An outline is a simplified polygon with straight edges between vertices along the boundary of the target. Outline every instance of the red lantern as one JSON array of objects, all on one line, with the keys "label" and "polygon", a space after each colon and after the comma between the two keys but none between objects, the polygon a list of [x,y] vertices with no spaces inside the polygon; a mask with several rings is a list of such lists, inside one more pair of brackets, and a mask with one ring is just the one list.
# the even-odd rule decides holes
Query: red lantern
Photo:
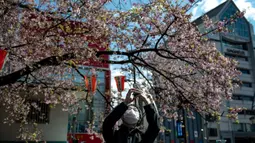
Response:
[{"label": "red lantern", "polygon": [[86,76],[84,76],[84,81],[86,89],[89,90],[90,89],[89,86],[89,78]]},{"label": "red lantern", "polygon": [[124,90],[125,76],[118,76],[114,77],[115,79],[117,88],[119,92],[125,91]]},{"label": "red lantern", "polygon": [[7,51],[3,50],[0,49],[0,72],[3,68],[5,63],[5,60],[8,54]]},{"label": "red lantern", "polygon": [[91,91],[94,93],[95,92],[97,88],[97,84],[96,75],[92,75],[91,79],[91,83],[92,87],[91,85]]},{"label": "red lantern", "polygon": [[85,76],[84,77],[85,87],[87,88],[88,92],[90,92],[95,93],[97,88],[97,84],[96,75],[93,75],[89,77]]}]

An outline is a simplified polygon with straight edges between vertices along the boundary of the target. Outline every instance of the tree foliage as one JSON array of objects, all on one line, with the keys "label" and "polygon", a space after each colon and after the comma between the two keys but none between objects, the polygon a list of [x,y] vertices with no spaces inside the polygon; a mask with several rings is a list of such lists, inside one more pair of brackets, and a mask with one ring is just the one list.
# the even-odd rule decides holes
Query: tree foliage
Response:
[{"label": "tree foliage", "polygon": [[[201,113],[213,113],[219,111],[222,101],[231,99],[231,95],[236,84],[232,82],[240,74],[236,69],[237,63],[218,52],[214,44],[206,39],[206,34],[213,32],[221,32],[227,24],[230,24],[233,20],[243,16],[243,12],[236,13],[232,19],[212,23],[208,17],[204,18],[205,25],[209,31],[205,33],[200,33],[195,24],[191,22],[192,15],[188,11],[198,3],[194,1],[187,2],[166,0],[151,0],[147,2],[132,3],[132,8],[126,10],[110,7],[116,2],[108,0],[60,0],[41,0],[37,2],[30,0],[1,0],[0,5],[0,48],[9,52],[8,66],[0,75],[0,97],[1,103],[8,113],[6,123],[13,123],[19,118],[23,124],[27,123],[26,118],[32,105],[26,101],[32,98],[38,98],[50,105],[62,104],[66,109],[79,101],[76,95],[67,91],[83,90],[74,84],[72,79],[62,79],[72,69],[79,73],[77,65],[87,63],[92,60],[113,64],[129,64],[135,66],[141,74],[140,67],[152,72],[153,82],[149,82],[151,90],[161,89],[156,96],[162,115],[172,119],[178,116],[176,112],[179,108],[191,109]],[[89,47],[87,43],[95,43],[103,47],[108,47],[106,51],[99,51],[98,49]],[[22,139],[37,139],[38,136],[23,134]],[[119,0],[119,6],[127,5],[125,1]],[[112,56],[111,60],[101,58],[106,55]]]}]

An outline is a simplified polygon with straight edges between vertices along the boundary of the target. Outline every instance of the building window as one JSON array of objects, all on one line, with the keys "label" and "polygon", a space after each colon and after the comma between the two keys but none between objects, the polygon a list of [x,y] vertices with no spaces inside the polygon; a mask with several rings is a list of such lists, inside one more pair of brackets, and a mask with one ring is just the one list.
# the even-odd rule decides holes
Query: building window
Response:
[{"label": "building window", "polygon": [[253,101],[253,97],[247,96],[242,96],[241,99],[245,101]]},{"label": "building window", "polygon": [[209,136],[213,137],[217,137],[217,129],[215,128],[208,128],[209,132]]},{"label": "building window", "polygon": [[240,95],[234,95],[233,93],[232,99],[235,100],[242,100]]},{"label": "building window", "polygon": [[247,115],[255,115],[255,110],[243,110],[243,111],[238,114]]},{"label": "building window", "polygon": [[[234,35],[238,35],[239,36],[248,38],[250,36],[249,33],[249,27],[246,20],[243,18],[239,18],[235,23],[228,25],[227,24],[227,28],[232,32],[228,34]],[[231,3],[229,6],[220,18],[221,20],[228,19],[235,14],[238,10],[235,6]]]},{"label": "building window", "polygon": [[240,86],[245,87],[252,87],[252,83],[248,82],[242,82],[242,85]]},{"label": "building window", "polygon": [[241,74],[250,74],[250,70],[246,69],[244,69],[238,68],[239,71],[243,73]]},{"label": "building window", "polygon": [[32,122],[44,124],[45,123],[49,123],[49,109],[50,109],[48,104],[40,102],[41,101],[35,101],[31,100],[29,101],[31,106],[30,107],[30,111],[27,117],[28,122]]},{"label": "building window", "polygon": [[235,59],[241,61],[248,61],[248,57],[247,57],[236,55],[229,54],[225,53],[225,55],[226,57]]},{"label": "building window", "polygon": [[246,126],[247,132],[255,132],[254,124],[247,123]]},{"label": "building window", "polygon": [[233,94],[232,99],[234,100],[238,100],[249,101],[253,101],[253,97],[251,96],[241,95]]},{"label": "building window", "polygon": [[223,39],[223,46],[227,48],[231,48],[243,50],[248,50],[246,45],[244,44],[237,43],[233,43],[228,41],[224,41]]},{"label": "building window", "polygon": [[252,124],[248,123],[240,123],[238,124],[233,124],[233,130],[239,132],[254,132],[254,128],[253,128]]},{"label": "building window", "polygon": [[245,130],[245,124],[243,123],[237,123],[239,124],[234,123],[233,126],[233,130],[239,132],[244,132]]}]

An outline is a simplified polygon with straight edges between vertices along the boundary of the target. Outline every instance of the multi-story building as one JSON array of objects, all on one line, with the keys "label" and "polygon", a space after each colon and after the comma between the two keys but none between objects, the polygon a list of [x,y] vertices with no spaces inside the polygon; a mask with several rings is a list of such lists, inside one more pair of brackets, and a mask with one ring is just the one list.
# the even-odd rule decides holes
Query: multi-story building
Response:
[{"label": "multi-story building", "polygon": [[[254,102],[255,96],[255,57],[254,52],[255,44],[254,31],[253,27],[245,17],[238,19],[234,24],[228,25],[228,29],[232,32],[224,33],[209,33],[207,36],[210,41],[214,42],[217,48],[224,56],[235,59],[239,63],[238,68],[242,73],[240,79],[242,83],[241,87],[235,90],[231,101],[225,101],[221,108],[221,121],[216,123],[214,119],[207,116],[206,118],[195,113],[195,120],[186,118],[182,123],[174,120],[165,120],[164,125],[166,129],[164,133],[160,133],[158,140],[163,142],[180,143],[251,143],[255,142],[255,131],[254,120],[255,112],[254,110],[255,106]],[[214,22],[220,21],[233,15],[238,11],[240,11],[232,0],[228,0],[215,8],[207,12],[206,15]],[[229,107],[244,107],[248,109],[238,114],[239,124],[227,117]],[[203,24],[202,16],[193,21],[201,32],[203,34],[206,30]]]},{"label": "multi-story building", "polygon": [[[251,25],[245,17],[237,19],[235,23],[226,27],[232,32],[224,33],[212,33],[208,35],[209,39],[216,44],[217,49],[225,56],[234,59],[238,61],[238,68],[242,73],[240,77],[242,84],[240,88],[235,90],[233,94],[232,101],[226,101],[222,107],[222,115],[220,123],[210,122],[206,125],[207,133],[205,137],[209,137],[209,143],[214,143],[218,140],[224,140],[228,143],[250,143],[255,142],[255,131],[251,121],[251,117],[255,115],[254,107],[255,83],[255,58],[254,54],[255,42],[253,26]],[[228,0],[215,8],[206,13],[210,19],[214,22],[220,21],[233,15],[239,10],[235,4],[232,0]],[[239,116],[239,124],[227,117],[229,107],[244,107],[248,109],[240,113]],[[194,22],[198,27],[201,32],[205,32],[202,17],[198,17]]]}]

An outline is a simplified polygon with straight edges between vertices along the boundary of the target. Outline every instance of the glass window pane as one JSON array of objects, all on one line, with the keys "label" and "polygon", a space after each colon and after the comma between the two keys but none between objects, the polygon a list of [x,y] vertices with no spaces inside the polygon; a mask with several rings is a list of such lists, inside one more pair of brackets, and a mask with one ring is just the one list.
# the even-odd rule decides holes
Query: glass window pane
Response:
[{"label": "glass window pane", "polygon": [[237,69],[241,72],[243,73],[241,74],[250,74],[250,70],[246,69]]},{"label": "glass window pane", "polygon": [[252,83],[248,82],[242,82],[242,86],[245,87],[252,87]]},{"label": "glass window pane", "polygon": [[251,132],[251,124],[246,124],[246,130],[247,132]]},{"label": "glass window pane", "polygon": [[209,136],[217,137],[217,129],[215,128],[208,128],[209,132]]},{"label": "glass window pane", "polygon": [[[229,29],[230,30],[236,30],[228,34],[234,35],[238,35],[244,37],[249,37],[249,33],[246,33],[247,30],[248,32],[248,26],[247,22],[243,19],[245,18],[239,18],[234,24],[227,26]],[[220,20],[228,19],[229,18],[235,14],[238,10],[232,5],[234,4],[230,4],[230,5],[220,18]]]},{"label": "glass window pane", "polygon": [[238,123],[240,124],[233,124],[233,130],[236,131],[240,132],[244,132],[244,128],[243,123]]},{"label": "glass window pane", "polygon": [[252,99],[253,97],[246,96],[242,96],[241,99],[247,101],[252,101]]}]

